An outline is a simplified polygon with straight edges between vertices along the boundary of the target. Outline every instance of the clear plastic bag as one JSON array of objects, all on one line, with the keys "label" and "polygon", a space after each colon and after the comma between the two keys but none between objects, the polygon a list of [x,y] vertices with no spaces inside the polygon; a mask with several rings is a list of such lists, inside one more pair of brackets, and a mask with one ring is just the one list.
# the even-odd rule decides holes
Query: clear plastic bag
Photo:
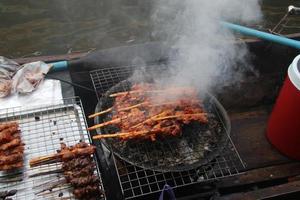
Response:
[{"label": "clear plastic bag", "polygon": [[5,97],[9,95],[11,93],[12,89],[12,78],[16,72],[20,69],[21,66],[17,63],[14,61],[1,56],[0,57],[0,97]]},{"label": "clear plastic bag", "polygon": [[23,65],[21,69],[14,75],[13,80],[12,87],[14,92],[20,93],[23,94],[29,93],[35,90],[44,78],[44,74],[47,74],[51,67],[51,65],[49,65],[43,62],[39,61],[35,62],[29,63]]}]

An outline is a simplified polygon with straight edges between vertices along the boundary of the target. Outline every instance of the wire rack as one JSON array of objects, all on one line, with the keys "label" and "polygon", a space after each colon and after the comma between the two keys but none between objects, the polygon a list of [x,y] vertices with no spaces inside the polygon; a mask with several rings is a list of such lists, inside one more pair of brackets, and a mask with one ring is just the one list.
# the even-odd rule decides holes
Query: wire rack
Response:
[{"label": "wire rack", "polygon": [[[130,199],[149,194],[156,193],[163,190],[164,185],[168,184],[174,188],[178,188],[201,182],[208,181],[231,176],[239,174],[245,167],[230,137],[228,132],[226,131],[227,138],[226,145],[220,150],[215,158],[196,168],[191,170],[176,172],[160,172],[135,166],[115,156],[113,156],[121,188],[125,199]],[[95,70],[90,72],[91,77],[99,100],[102,95],[110,88],[122,81],[129,78],[134,74],[142,72],[148,76],[155,73],[158,69],[163,71],[166,69],[166,65],[149,65],[146,67],[131,66],[119,67],[114,67]],[[223,120],[221,123],[226,124]]]},{"label": "wire rack", "polygon": [[[36,194],[44,188],[64,178],[62,173],[56,173],[35,177],[31,177],[32,174],[56,170],[61,168],[61,164],[57,163],[31,168],[29,166],[29,160],[36,157],[43,156],[56,153],[56,150],[60,149],[60,143],[63,142],[69,145],[74,145],[80,141],[84,141],[90,144],[90,139],[86,129],[86,123],[81,102],[79,98],[70,98],[68,99],[64,99],[51,105],[38,106],[27,108],[21,107],[17,107],[0,110],[0,122],[17,121],[20,127],[22,140],[25,144],[24,159],[24,166],[22,171],[14,172],[7,174],[0,172],[0,177],[10,180],[9,177],[17,177],[23,180],[9,183],[0,183],[0,190],[3,191],[16,189],[19,192],[12,198],[17,199],[60,199],[62,198],[75,199],[72,193],[72,188],[67,185],[62,185],[55,188],[51,191],[45,191],[44,194]],[[100,188],[104,191],[99,169],[97,165],[95,172],[100,178]],[[100,199],[106,199],[103,195]]]}]

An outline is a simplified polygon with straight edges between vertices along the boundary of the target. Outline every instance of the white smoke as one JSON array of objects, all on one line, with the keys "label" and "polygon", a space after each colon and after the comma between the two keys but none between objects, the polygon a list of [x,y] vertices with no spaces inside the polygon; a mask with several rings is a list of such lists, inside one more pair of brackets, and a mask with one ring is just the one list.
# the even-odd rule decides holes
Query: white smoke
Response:
[{"label": "white smoke", "polygon": [[236,44],[234,35],[231,32],[220,25],[220,21],[226,21],[246,24],[256,22],[261,19],[261,13],[259,0],[164,0],[159,0],[156,4],[152,18],[154,25],[153,37],[162,38],[170,45],[177,50],[176,54],[171,54],[172,75],[163,80],[164,84],[169,84],[192,85],[202,89],[209,89],[217,84],[220,85],[236,83],[242,79],[245,71],[251,69],[251,65],[247,62],[248,53],[246,45],[242,43]]}]

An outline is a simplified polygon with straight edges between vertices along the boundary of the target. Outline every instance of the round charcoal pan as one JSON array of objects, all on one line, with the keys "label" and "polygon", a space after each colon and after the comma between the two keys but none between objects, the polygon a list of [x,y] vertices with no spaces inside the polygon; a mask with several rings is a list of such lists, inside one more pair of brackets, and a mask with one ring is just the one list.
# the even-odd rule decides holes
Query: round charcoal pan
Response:
[{"label": "round charcoal pan", "polygon": [[[208,113],[209,123],[207,124],[201,124],[197,122],[191,123],[183,127],[182,135],[177,137],[169,137],[159,138],[155,141],[141,140],[136,140],[122,141],[117,138],[102,139],[101,141],[118,157],[133,165],[146,169],[149,169],[161,172],[175,172],[191,170],[207,164],[218,156],[222,151],[229,141],[229,135],[231,128],[229,118],[225,110],[215,97],[207,93],[204,98],[199,96],[203,102],[205,111]],[[132,84],[129,79],[121,82],[109,89],[102,97],[97,104],[95,112],[97,112],[112,107],[114,103],[114,98],[109,97],[109,95],[118,92],[122,92],[130,90]],[[108,126],[97,130],[97,134],[105,134],[119,132],[118,128],[114,126]],[[113,112],[94,118],[96,124],[111,120]]]}]

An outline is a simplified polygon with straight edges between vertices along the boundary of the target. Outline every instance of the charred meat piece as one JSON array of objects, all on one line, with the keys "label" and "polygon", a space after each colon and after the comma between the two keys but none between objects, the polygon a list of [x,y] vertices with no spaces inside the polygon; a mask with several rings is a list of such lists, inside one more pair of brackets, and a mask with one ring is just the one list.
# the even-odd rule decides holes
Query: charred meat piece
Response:
[{"label": "charred meat piece", "polygon": [[11,141],[14,137],[14,135],[17,135],[15,133],[19,132],[18,127],[19,126],[13,126],[11,127],[10,127],[1,131],[0,138],[0,144],[3,143],[5,143]]},{"label": "charred meat piece", "polygon": [[23,152],[19,152],[15,153],[11,155],[5,156],[1,156],[0,159],[0,165],[9,164],[13,164],[19,161],[23,160]]},{"label": "charred meat piece", "polygon": [[69,170],[71,171],[64,171],[64,173],[65,177],[68,181],[73,179],[77,177],[81,177],[81,176],[85,177],[94,173],[95,169],[95,164],[91,162],[90,163],[90,164],[79,170],[78,168],[77,171],[73,170],[74,171]]},{"label": "charred meat piece", "polygon": [[19,145],[21,146],[18,146],[14,148],[9,149],[5,151],[0,151],[0,160],[2,156],[7,156],[12,155],[18,153],[24,152],[24,145]]},{"label": "charred meat piece", "polygon": [[22,145],[20,137],[17,137],[7,143],[5,143],[1,145],[0,146],[0,151],[5,151],[11,148],[14,148],[18,146]]},{"label": "charred meat piece", "polygon": [[88,199],[92,197],[96,197],[101,195],[101,191],[100,191],[98,186],[96,185],[89,185],[85,187],[81,187],[74,189],[74,191],[73,192],[76,198],[83,199]]},{"label": "charred meat piece", "polygon": [[79,148],[63,149],[61,150],[62,158],[63,162],[64,160],[68,160],[81,156],[88,156],[94,153],[95,151],[95,147],[93,146],[88,146],[84,148]]},{"label": "charred meat piece", "polygon": [[92,161],[92,159],[88,157],[79,157],[68,161],[69,162],[63,162],[63,166],[62,164],[63,170],[67,171],[74,170],[75,170],[79,168],[84,168],[89,165]]},{"label": "charred meat piece", "polygon": [[16,169],[22,168],[23,166],[23,161],[19,161],[19,162],[12,164],[8,164],[0,165],[0,171],[6,171]]},{"label": "charred meat piece", "polygon": [[98,181],[99,183],[99,178],[97,176],[93,175],[88,175],[90,176],[84,176],[76,178],[74,178],[70,179],[70,183],[75,187],[83,187],[87,185],[96,184]]},{"label": "charred meat piece", "polygon": [[4,131],[2,130],[7,129],[11,127],[15,127],[14,126],[18,127],[18,123],[16,122],[4,122],[6,123],[1,123],[0,126],[0,131]]}]

